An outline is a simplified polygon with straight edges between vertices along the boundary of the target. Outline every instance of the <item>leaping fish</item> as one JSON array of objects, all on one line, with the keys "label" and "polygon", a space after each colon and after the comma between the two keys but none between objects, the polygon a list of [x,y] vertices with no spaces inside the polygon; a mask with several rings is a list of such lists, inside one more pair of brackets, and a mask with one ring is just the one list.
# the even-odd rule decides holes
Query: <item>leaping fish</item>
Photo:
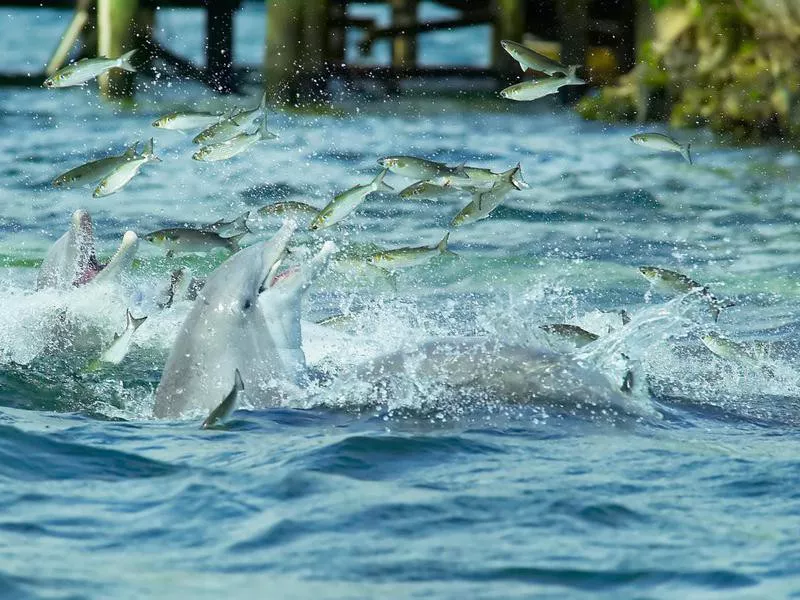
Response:
[{"label": "leaping fish", "polygon": [[111,59],[103,57],[95,58],[85,58],[64,67],[43,82],[43,86],[49,88],[57,88],[81,85],[114,68],[118,68],[131,72],[136,72],[136,68],[131,64],[131,59],[138,50],[134,49],[115,59]]},{"label": "leaping fish", "polygon": [[412,179],[436,182],[442,184],[448,183],[451,178],[465,178],[466,175],[461,167],[450,167],[442,163],[412,156],[390,156],[378,160],[379,165],[398,175]]},{"label": "leaping fish", "polygon": [[226,115],[222,113],[194,112],[173,112],[161,117],[152,123],[153,127],[169,130],[178,131],[184,131],[194,129],[207,128],[221,121]]},{"label": "leaping fish", "polygon": [[160,158],[155,156],[153,147],[154,143],[152,137],[144,148],[142,154],[119,165],[101,180],[93,193],[93,198],[102,197],[110,195],[122,189],[139,171],[144,164],[151,162],[161,162]]},{"label": "leaping fish", "polygon": [[77,186],[95,182],[105,177],[124,163],[134,160],[137,156],[137,149],[139,141],[128,147],[122,155],[106,157],[83,164],[57,176],[52,183],[55,187],[76,185]]},{"label": "leaping fish", "polygon": [[320,211],[310,225],[311,230],[323,229],[329,227],[342,220],[357,208],[366,198],[370,193],[381,191],[395,191],[383,181],[388,171],[384,169],[368,184],[355,186],[339,194],[327,205]]},{"label": "leaping fish", "polygon": [[438,244],[431,246],[411,247],[407,247],[379,252],[373,255],[368,259],[370,263],[378,267],[391,271],[396,269],[422,265],[428,262],[438,255],[446,255],[458,256],[448,250],[448,244],[450,232],[447,232]]},{"label": "leaping fish", "polygon": [[708,302],[710,311],[716,322],[722,309],[731,307],[735,305],[733,301],[725,299],[721,300],[715,297],[710,291],[708,287],[693,280],[684,274],[666,269],[650,266],[639,267],[640,273],[649,281],[662,287],[679,294],[697,293],[702,298]]},{"label": "leaping fish", "polygon": [[100,356],[87,367],[87,370],[95,370],[100,367],[102,363],[106,363],[116,365],[120,364],[129,351],[135,331],[144,323],[147,318],[146,316],[138,319],[133,317],[129,309],[126,313],[126,326],[122,334],[115,334],[112,343]]},{"label": "leaping fish", "polygon": [[690,164],[692,164],[692,159],[690,151],[691,145],[688,143],[684,146],[669,136],[659,133],[642,133],[631,136],[630,139],[633,143],[655,150],[666,152],[677,152]]},{"label": "leaping fish", "polygon": [[219,248],[225,248],[234,253],[239,251],[241,238],[245,236],[247,232],[235,236],[224,238],[215,232],[198,229],[176,227],[160,230],[145,234],[144,239],[151,243],[167,250],[168,256],[178,253],[207,253]]},{"label": "leaping fish", "polygon": [[235,370],[234,384],[230,392],[216,408],[215,407],[201,425],[201,429],[207,429],[213,427],[219,422],[227,418],[234,409],[236,404],[237,399],[240,392],[244,391],[244,385],[239,370]]},{"label": "leaping fish", "polygon": [[231,139],[242,133],[247,133],[260,118],[265,118],[266,106],[266,91],[262,96],[260,103],[254,109],[236,112],[205,129],[193,138],[192,142],[198,144],[208,145],[221,143]]},{"label": "leaping fish", "polygon": [[257,131],[253,133],[240,133],[229,139],[221,142],[205,146],[193,154],[192,158],[195,160],[210,162],[229,159],[247,150],[255,144],[261,141],[270,140],[278,138],[277,134],[268,131],[266,127],[266,118],[264,118],[261,125]]},{"label": "leaping fish", "polygon": [[577,66],[570,66],[566,76],[552,77],[548,77],[526,81],[512,85],[504,89],[500,92],[500,96],[507,99],[518,101],[532,101],[558,92],[561,87],[573,85],[582,85],[586,83],[583,79],[579,78],[576,73]]},{"label": "leaping fish", "polygon": [[530,69],[536,71],[545,73],[548,75],[554,75],[558,73],[568,75],[570,71],[568,67],[523,45],[510,40],[502,40],[501,44],[504,50],[513,58],[517,61],[524,72]]},{"label": "leaping fish", "polygon": [[714,354],[722,358],[750,368],[761,369],[765,371],[769,376],[774,377],[774,370],[768,365],[764,363],[767,354],[764,346],[753,346],[735,341],[712,332],[701,337],[702,343]]}]

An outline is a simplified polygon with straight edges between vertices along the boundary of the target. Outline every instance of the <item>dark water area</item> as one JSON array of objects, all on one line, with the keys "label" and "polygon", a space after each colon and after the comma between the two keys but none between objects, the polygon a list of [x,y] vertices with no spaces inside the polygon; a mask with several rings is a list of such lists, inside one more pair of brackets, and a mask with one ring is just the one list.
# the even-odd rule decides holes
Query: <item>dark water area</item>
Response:
[{"label": "dark water area", "polygon": [[[270,112],[270,127],[282,136],[221,164],[192,162],[190,137],[149,126],[160,114],[181,108],[224,109],[228,103],[189,83],[143,90],[137,110],[126,112],[101,104],[92,88],[0,90],[0,323],[0,598],[92,598],[775,598],[800,597],[800,377],[798,373],[798,153],[782,147],[725,147],[703,132],[675,132],[692,143],[695,165],[633,145],[627,139],[641,128],[586,123],[548,101],[488,110],[454,99],[352,99],[340,112]],[[363,268],[363,258],[378,249],[437,243],[467,198],[420,202],[378,193],[339,226],[320,235],[296,234],[298,254],[329,238],[341,249],[328,273],[313,285],[302,307],[304,352],[321,380],[298,397],[267,407],[248,396],[224,428],[200,430],[203,410],[165,421],[153,417],[154,393],[170,348],[192,304],[187,301],[161,312],[152,308],[152,297],[177,264],[207,276],[226,255],[171,257],[143,242],[129,276],[113,290],[35,291],[37,268],[78,207],[92,213],[100,258],[109,259],[126,228],[141,234],[163,226],[210,223],[282,199],[324,206],[335,194],[375,176],[378,157],[408,154],[505,170],[519,162],[530,189],[514,192],[490,218],[452,231],[449,256],[389,277]],[[57,173],[154,135],[163,164],[149,165],[118,195],[93,200],[90,188],[54,189],[48,184]],[[48,41],[63,27],[67,13],[11,10],[0,14],[2,64],[33,70],[46,56],[31,57],[23,39],[34,22]],[[517,393],[513,358],[539,384],[554,379],[518,348],[550,346],[599,376],[584,387],[567,378],[546,390],[555,400]],[[425,343],[453,337],[501,341],[501,356],[477,356],[459,388],[456,368],[429,369],[414,362]],[[681,270],[734,302],[715,322],[702,302],[655,289],[638,273],[643,264]],[[422,49],[425,61],[480,65],[487,29],[455,37],[431,33]],[[123,364],[92,371],[86,367],[121,329],[128,306],[149,314]],[[202,12],[165,10],[160,22],[177,50],[199,59]],[[260,58],[264,14],[261,3],[248,3],[237,27],[237,56],[255,64]],[[358,367],[377,356],[404,352],[413,358],[377,390]],[[560,349],[539,326],[567,322],[601,335],[582,349]],[[712,354],[699,339],[712,331],[759,350],[756,358],[730,360]],[[631,364],[635,392],[610,406],[598,401],[597,380],[615,392]],[[314,322],[342,312],[350,318],[342,327],[322,327]],[[266,223],[250,240],[267,239],[280,223]],[[393,175],[386,178],[396,190],[412,182]],[[375,59],[385,60],[388,48],[377,44]],[[429,16],[447,15],[425,4]],[[621,308],[632,320],[620,326]]]}]

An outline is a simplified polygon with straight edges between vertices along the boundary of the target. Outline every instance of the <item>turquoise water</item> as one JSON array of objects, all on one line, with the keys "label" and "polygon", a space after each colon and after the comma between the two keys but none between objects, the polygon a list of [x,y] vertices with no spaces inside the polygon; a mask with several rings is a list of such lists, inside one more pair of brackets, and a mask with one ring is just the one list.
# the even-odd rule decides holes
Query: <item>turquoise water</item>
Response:
[{"label": "turquoise water", "polygon": [[[627,138],[639,128],[588,124],[550,102],[479,109],[464,100],[354,97],[331,115],[282,112],[270,117],[270,128],[282,136],[226,163],[192,162],[190,137],[149,127],[156,116],[180,106],[219,107],[236,99],[215,99],[197,86],[161,82],[141,91],[139,108],[129,113],[98,103],[92,90],[0,89],[0,282],[0,596],[12,598],[373,598],[673,597],[772,598],[800,596],[800,458],[797,357],[799,154],[781,147],[728,148],[703,132],[675,132],[693,143],[696,165],[632,145]],[[435,243],[466,199],[414,203],[389,194],[375,195],[341,225],[319,236],[297,235],[298,251],[330,238],[342,249],[333,269],[311,289],[302,309],[308,362],[330,380],[277,407],[244,404],[224,430],[199,431],[200,414],[176,422],[152,419],[153,393],[170,347],[190,304],[151,314],[122,365],[87,374],[83,369],[124,325],[124,304],[144,310],[173,267],[187,263],[197,274],[208,274],[225,256],[170,258],[143,242],[132,274],[113,292],[33,292],[37,266],[78,207],[92,212],[101,258],[110,258],[126,228],[142,234],[167,225],[208,223],[283,198],[324,205],[334,194],[374,176],[377,157],[403,153],[506,170],[519,161],[531,189],[513,193],[491,218],[453,231],[450,248],[459,255],[389,277],[357,267],[358,258],[378,248]],[[577,356],[616,386],[621,379],[619,352],[624,350],[633,362],[637,389],[621,412],[575,406],[572,384],[563,388],[564,406],[457,391],[426,370],[399,371],[379,394],[358,366],[385,353],[404,350],[413,358],[429,340],[459,335],[536,348],[550,343],[538,326],[555,322],[573,322],[604,336]],[[90,189],[55,190],[48,181],[70,167],[152,135],[160,158],[117,195],[93,200]],[[702,303],[653,290],[636,269],[645,264],[681,270],[735,303],[715,324]],[[23,70],[46,59],[49,43],[34,50],[15,37],[36,19],[48,41],[67,15],[17,11],[3,15],[2,61]],[[698,338],[712,330],[739,341],[769,344],[761,367],[729,362],[710,354]],[[240,21],[237,54],[256,63],[263,15],[251,4]],[[476,65],[481,46],[432,38],[428,55]],[[199,12],[166,14],[163,35],[189,50]],[[324,329],[312,322],[343,311],[353,315],[345,327]],[[499,380],[508,374],[487,354],[473,368]],[[74,331],[53,343],[53,318],[65,314]],[[600,312],[625,308],[632,323],[607,333],[613,317]],[[260,236],[268,236],[280,223],[265,223]],[[411,183],[391,175],[393,187]]]}]

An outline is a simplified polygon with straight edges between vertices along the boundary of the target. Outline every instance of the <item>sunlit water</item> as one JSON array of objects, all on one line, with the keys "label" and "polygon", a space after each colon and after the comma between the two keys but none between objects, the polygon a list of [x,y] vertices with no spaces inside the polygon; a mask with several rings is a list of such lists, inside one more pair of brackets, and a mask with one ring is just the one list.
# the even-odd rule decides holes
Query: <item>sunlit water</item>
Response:
[{"label": "sunlit water", "polygon": [[[93,90],[0,90],[1,231],[0,410],[0,593],[8,598],[515,597],[783,597],[800,592],[800,461],[797,356],[798,157],[781,148],[732,149],[693,131],[695,166],[630,144],[633,128],[590,125],[546,102],[481,111],[463,100],[352,98],[333,116],[283,111],[270,117],[270,128],[281,136],[223,164],[192,162],[190,137],[148,126],[162,112],[189,106],[218,108],[236,99],[215,99],[196,85],[159,83],[141,91],[139,109],[127,113],[99,103]],[[152,420],[153,390],[189,303],[159,313],[151,298],[180,263],[207,275],[226,255],[165,258],[161,251],[143,243],[134,269],[119,290],[33,293],[37,265],[79,206],[92,212],[102,258],[111,256],[126,228],[142,234],[167,225],[208,223],[283,198],[323,205],[337,192],[374,177],[377,157],[407,153],[501,170],[520,162],[531,189],[513,193],[490,219],[452,231],[450,256],[390,277],[358,266],[360,258],[380,248],[436,243],[468,197],[421,203],[376,194],[345,222],[320,236],[296,235],[297,250],[332,238],[342,249],[335,266],[310,292],[302,314],[309,323],[345,311],[353,316],[342,328],[306,327],[306,355],[329,380],[280,407],[239,410],[225,430],[199,431],[199,419],[171,422]],[[381,394],[359,378],[358,364],[386,352],[415,349],[431,339],[461,335],[537,348],[548,343],[540,324],[571,322],[605,336],[576,355],[618,387],[629,355],[638,389],[623,411],[582,410],[570,400],[562,411],[503,398],[458,396],[426,372],[399,373]],[[152,136],[162,163],[147,166],[122,193],[94,200],[90,188],[55,190],[48,181],[73,166]],[[3,17],[3,68],[37,70],[67,14],[15,11]],[[735,302],[715,324],[701,302],[652,291],[636,267],[651,264],[683,271]],[[150,314],[124,364],[89,373],[84,368],[123,326],[125,304]],[[707,331],[770,344],[762,367],[735,364],[713,356],[698,340]],[[200,12],[164,14],[162,39],[199,58]],[[245,62],[258,62],[264,22],[259,6],[249,6],[239,22],[237,52]],[[424,56],[477,64],[483,47],[433,36],[423,46]],[[42,47],[24,45],[23,25],[39,23]],[[623,328],[606,312],[625,308],[633,320]],[[59,340],[52,325],[65,320],[77,333]],[[412,182],[390,175],[389,183],[399,188]],[[489,355],[473,369],[493,368]],[[264,223],[265,237],[280,223]]]}]

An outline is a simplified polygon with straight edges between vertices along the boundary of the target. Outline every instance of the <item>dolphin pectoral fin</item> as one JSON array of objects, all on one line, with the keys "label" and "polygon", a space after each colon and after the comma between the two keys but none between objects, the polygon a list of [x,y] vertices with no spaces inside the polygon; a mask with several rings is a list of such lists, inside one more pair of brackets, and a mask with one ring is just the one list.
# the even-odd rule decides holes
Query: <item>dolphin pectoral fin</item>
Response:
[{"label": "dolphin pectoral fin", "polygon": [[201,423],[201,429],[208,429],[215,426],[219,422],[228,417],[235,407],[237,397],[239,392],[244,390],[244,387],[239,370],[235,369],[235,380],[234,385],[231,391],[216,408],[212,410],[208,417]]}]

